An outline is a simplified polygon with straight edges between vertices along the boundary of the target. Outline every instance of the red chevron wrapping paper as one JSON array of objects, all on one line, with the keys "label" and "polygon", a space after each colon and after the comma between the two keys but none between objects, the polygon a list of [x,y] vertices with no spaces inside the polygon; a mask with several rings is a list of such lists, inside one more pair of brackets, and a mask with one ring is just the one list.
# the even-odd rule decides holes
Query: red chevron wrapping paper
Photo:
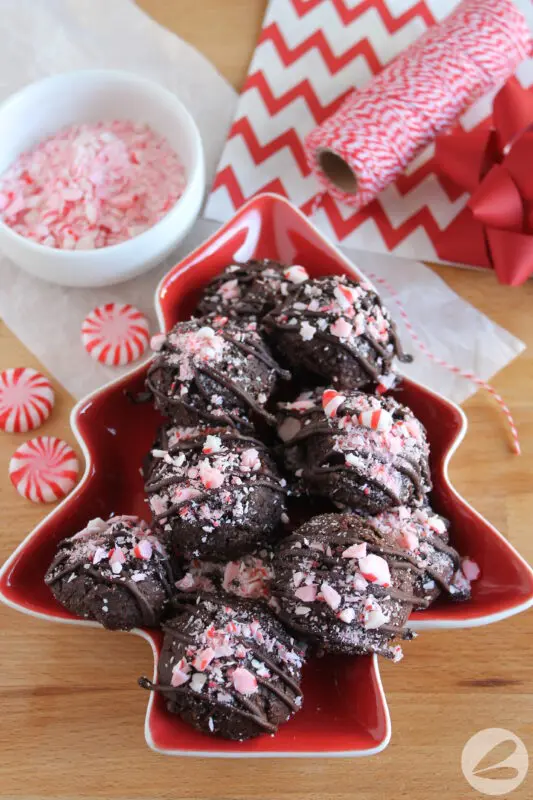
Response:
[{"label": "red chevron wrapping paper", "polygon": [[[510,0],[465,0],[442,24],[432,28],[418,41],[401,54],[364,89],[353,92],[337,112],[309,134],[304,143],[309,163],[324,188],[337,199],[357,210],[361,209],[398,176],[419,152],[439,134],[454,124],[459,115],[478,98],[510,77],[531,51],[531,36],[526,20]],[[342,180],[335,181],[326,166],[331,156]]]},{"label": "red chevron wrapping paper", "polygon": [[[487,0],[476,4],[476,19],[468,22],[479,30],[469,58],[457,65],[439,42],[439,24],[457,8],[459,0],[271,0],[228,138],[204,214],[210,218],[225,222],[245,200],[262,191],[281,192],[308,214],[314,209],[317,192],[322,189],[306,158],[304,139],[341,108],[356,88],[363,93],[372,80],[395,90],[397,100],[389,108],[388,124],[394,133],[388,159],[404,157],[405,142],[415,135],[409,128],[413,107],[426,126],[442,124],[445,114],[434,112],[450,94],[449,81],[440,85],[430,77],[443,58],[454,83],[458,114],[464,106],[458,101],[493,70],[500,84],[509,72],[509,60],[517,45],[496,18],[504,0]],[[466,204],[468,196],[435,174],[434,145],[424,148],[398,178],[362,209],[355,210],[328,193],[312,219],[325,234],[343,246],[439,262],[435,245],[444,230]],[[459,119],[464,130],[488,126],[494,91],[477,100]],[[416,60],[416,80],[408,80],[400,68],[402,56],[386,71],[382,68],[416,42],[415,54],[431,42],[433,60]],[[485,23],[492,20],[500,43],[487,62]],[[528,58],[518,68],[517,75],[523,87],[533,86],[533,59]],[[514,0],[514,4],[533,27],[533,3],[529,0]],[[445,23],[464,48],[465,20],[458,25]],[[419,79],[430,87],[422,99],[414,90]]]}]

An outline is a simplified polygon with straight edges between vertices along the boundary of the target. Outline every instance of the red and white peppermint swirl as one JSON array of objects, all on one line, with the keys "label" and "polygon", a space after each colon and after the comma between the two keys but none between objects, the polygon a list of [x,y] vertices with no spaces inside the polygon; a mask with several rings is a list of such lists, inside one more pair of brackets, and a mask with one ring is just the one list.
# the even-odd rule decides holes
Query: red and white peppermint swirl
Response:
[{"label": "red and white peppermint swirl", "polygon": [[138,359],[144,354],[149,342],[149,328],[147,319],[138,309],[129,304],[109,303],[95,308],[84,320],[81,331],[83,344],[88,353],[95,359],[108,366],[122,366]]},{"label": "red and white peppermint swirl", "polygon": [[74,450],[65,442],[56,437],[48,436],[44,436],[35,438],[23,443],[14,453],[9,464],[9,477],[20,495],[36,503],[44,503],[53,502],[67,495],[72,489],[76,483],[79,470],[79,464]]},{"label": "red and white peppermint swirl", "polygon": [[46,377],[39,372],[31,368],[16,367],[3,370],[0,374],[0,429],[10,433],[24,433],[39,427],[49,416],[53,407],[55,398],[51,383]]}]

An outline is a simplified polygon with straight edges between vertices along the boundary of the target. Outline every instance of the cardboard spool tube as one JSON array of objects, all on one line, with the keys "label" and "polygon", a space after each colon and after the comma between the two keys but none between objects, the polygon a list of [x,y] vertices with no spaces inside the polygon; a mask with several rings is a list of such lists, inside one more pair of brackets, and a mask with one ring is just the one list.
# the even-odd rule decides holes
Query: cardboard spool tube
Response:
[{"label": "cardboard spool tube", "polygon": [[346,193],[351,194],[355,194],[358,190],[358,178],[348,163],[337,153],[330,149],[323,149],[317,153],[317,158],[320,168],[329,181],[337,188]]}]

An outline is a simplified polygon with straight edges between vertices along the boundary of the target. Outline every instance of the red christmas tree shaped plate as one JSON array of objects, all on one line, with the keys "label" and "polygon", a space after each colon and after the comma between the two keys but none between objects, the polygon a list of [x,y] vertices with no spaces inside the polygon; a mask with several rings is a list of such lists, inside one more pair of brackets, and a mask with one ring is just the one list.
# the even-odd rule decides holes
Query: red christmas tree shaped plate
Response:
[{"label": "red christmas tree shaped plate", "polygon": [[[75,490],[40,523],[11,556],[0,572],[0,599],[17,610],[40,617],[81,625],[93,624],[72,617],[57,604],[42,579],[59,540],[83,528],[89,518],[117,513],[132,513],[147,517],[139,467],[152,442],[160,417],[149,404],[133,405],[125,393],[141,391],[147,365],[142,365],[79,402],[72,412],[71,424],[86,457],[85,474]],[[274,737],[263,736],[245,743],[227,742],[198,733],[167,712],[160,696],[149,696],[145,730],[148,745],[167,754],[233,757],[370,755],[385,748],[390,738],[390,719],[375,657],[314,659],[307,666],[304,677],[304,709]],[[522,611],[533,604],[533,572],[512,546],[459,495],[448,480],[448,462],[467,430],[464,414],[457,406],[418,383],[404,381],[400,400],[410,406],[427,428],[432,450],[433,506],[452,522],[454,544],[478,563],[482,571],[469,602],[455,604],[443,601],[426,611],[412,614],[413,628],[460,627],[487,624]],[[304,264],[312,276],[335,273],[360,274],[314,227],[303,215],[280,196],[267,194],[256,197],[240,209],[232,220],[167,274],[159,286],[155,299],[162,330],[167,330],[178,320],[188,317],[204,284],[234,259],[271,258],[290,263]],[[150,642],[156,661],[161,643],[160,633],[141,629],[134,632]],[[408,657],[397,669],[408,669]],[[144,695],[139,689],[139,702],[144,702]]]}]

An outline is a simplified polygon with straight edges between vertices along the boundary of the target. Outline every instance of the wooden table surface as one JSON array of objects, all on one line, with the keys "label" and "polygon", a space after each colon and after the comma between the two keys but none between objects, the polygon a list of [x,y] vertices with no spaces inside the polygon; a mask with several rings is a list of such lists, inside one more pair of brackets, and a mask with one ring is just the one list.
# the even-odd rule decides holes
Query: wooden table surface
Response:
[{"label": "wooden table surface", "polygon": [[[472,734],[487,727],[506,727],[522,737],[533,758],[533,614],[525,614],[490,627],[456,632],[428,632],[406,647],[407,655],[401,665],[380,665],[393,723],[392,743],[385,752],[372,758],[349,760],[227,760],[175,759],[156,755],[145,746],[143,728],[146,698],[136,687],[136,676],[151,671],[152,657],[148,645],[137,638],[60,626],[30,619],[2,606],[0,610],[0,800],[11,798],[99,798],[129,800],[136,798],[205,798],[261,800],[364,799],[461,800],[480,796],[464,781],[460,765],[461,749]],[[471,428],[452,464],[451,476],[459,490],[533,562],[533,489],[533,350],[529,350],[494,379],[497,389],[506,397],[515,414],[524,450],[521,459],[510,454],[502,420],[488,396],[481,392],[465,404]],[[266,3],[260,0],[141,0],[140,4],[159,21],[199,48],[237,88],[242,84]],[[440,267],[437,271],[457,293],[532,346],[533,342],[533,282],[514,290],[499,286],[491,275]],[[7,465],[17,440],[8,434],[0,437],[0,563],[46,512],[19,497],[8,482]],[[30,352],[0,322],[0,369],[19,365],[40,367]],[[73,441],[67,418],[74,400],[58,385],[55,412],[42,431]],[[533,763],[526,781],[510,797],[522,800],[533,796]]]}]

